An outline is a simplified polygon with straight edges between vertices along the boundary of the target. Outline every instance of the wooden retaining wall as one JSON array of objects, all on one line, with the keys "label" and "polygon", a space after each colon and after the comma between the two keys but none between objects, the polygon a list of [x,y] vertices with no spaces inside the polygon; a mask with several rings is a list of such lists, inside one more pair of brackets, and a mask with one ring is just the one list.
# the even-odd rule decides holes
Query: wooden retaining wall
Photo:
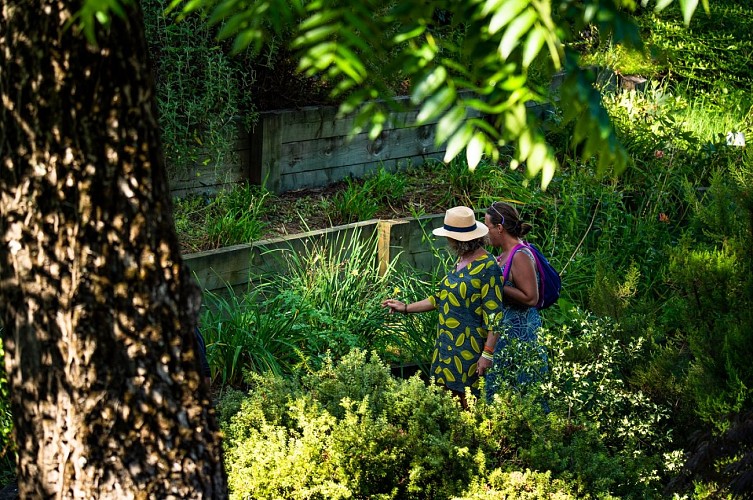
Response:
[{"label": "wooden retaining wall", "polygon": [[[376,140],[370,140],[365,132],[348,138],[355,118],[336,119],[337,107],[329,106],[263,112],[250,134],[239,130],[235,148],[221,164],[196,165],[193,170],[171,174],[170,183],[172,196],[184,196],[190,194],[212,194],[243,181],[259,184],[264,183],[270,191],[278,193],[297,189],[323,187],[351,176],[357,178],[374,171],[380,165],[393,172],[398,165],[419,165],[430,159],[443,159],[447,144],[435,145],[435,122],[419,126],[414,125],[419,109],[406,107],[410,110],[390,114],[382,132]],[[611,91],[645,88],[647,82],[639,77],[617,74],[611,69],[593,67],[599,87]],[[528,102],[528,110],[541,118],[553,107],[549,104]],[[565,73],[557,73],[550,84],[556,101],[556,90],[563,82]],[[401,105],[408,103],[409,97],[399,97],[395,100]]]},{"label": "wooden retaining wall", "polygon": [[[245,290],[252,284],[249,277],[284,272],[286,268],[285,255],[293,252],[303,255],[307,245],[316,244],[338,245],[345,239],[354,237],[367,238],[375,237],[379,239],[377,259],[381,267],[396,258],[400,264],[406,264],[420,270],[431,271],[438,262],[431,249],[431,243],[423,240],[426,233],[432,238],[431,230],[442,225],[444,214],[424,216],[418,219],[412,218],[389,220],[372,220],[246,244],[232,246],[216,250],[187,254],[182,257],[196,278],[202,290],[223,294],[230,289],[237,291]],[[444,241],[438,241],[439,245],[444,245]]]},{"label": "wooden retaining wall", "polygon": [[[198,165],[192,170],[173,174],[170,179],[171,192],[175,197],[190,194],[212,194],[245,180],[257,185],[263,182],[270,191],[280,193],[297,189],[322,187],[352,176],[359,178],[381,166],[394,172],[398,165],[419,165],[430,159],[443,159],[446,145],[435,145],[435,122],[416,127],[415,122],[419,110],[415,108],[390,114],[381,134],[373,141],[364,133],[349,137],[355,119],[351,117],[336,119],[337,107],[305,107],[300,109],[263,112],[249,135],[240,132],[234,150],[221,165]],[[409,101],[406,96],[395,99],[402,105]]]}]

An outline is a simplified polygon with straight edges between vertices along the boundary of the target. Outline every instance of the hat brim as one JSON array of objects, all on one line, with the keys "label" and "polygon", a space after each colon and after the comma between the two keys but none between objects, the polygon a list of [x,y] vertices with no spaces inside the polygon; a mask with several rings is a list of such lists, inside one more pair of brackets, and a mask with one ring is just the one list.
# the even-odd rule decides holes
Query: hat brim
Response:
[{"label": "hat brim", "polygon": [[489,230],[486,225],[476,221],[476,228],[472,231],[461,232],[448,230],[443,227],[436,228],[431,232],[436,236],[441,236],[454,239],[460,241],[468,241],[482,237],[487,235]]}]

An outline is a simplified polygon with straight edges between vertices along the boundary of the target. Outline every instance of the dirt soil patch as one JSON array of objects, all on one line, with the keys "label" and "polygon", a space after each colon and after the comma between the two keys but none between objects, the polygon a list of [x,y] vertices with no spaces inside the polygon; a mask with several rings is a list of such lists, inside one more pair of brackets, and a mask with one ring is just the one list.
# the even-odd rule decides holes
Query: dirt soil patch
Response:
[{"label": "dirt soil patch", "polygon": [[[266,239],[315,230],[323,229],[356,221],[343,219],[332,207],[331,200],[340,193],[348,189],[347,183],[341,182],[321,188],[296,190],[274,196],[269,204],[270,208],[264,220],[267,225],[267,231],[262,239]],[[412,177],[403,197],[386,204],[381,204],[374,218],[385,219],[410,217],[416,214],[425,214],[442,213],[453,199],[450,187],[430,176]]]}]

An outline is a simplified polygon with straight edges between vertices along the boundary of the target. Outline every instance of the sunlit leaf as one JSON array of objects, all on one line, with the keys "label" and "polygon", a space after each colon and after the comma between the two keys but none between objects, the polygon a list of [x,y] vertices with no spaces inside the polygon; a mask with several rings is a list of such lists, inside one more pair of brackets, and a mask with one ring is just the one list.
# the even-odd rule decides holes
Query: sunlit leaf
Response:
[{"label": "sunlit leaf", "polygon": [[691,19],[696,9],[698,4],[698,0],[680,0],[680,6],[682,10],[684,22],[686,26],[690,24]]},{"label": "sunlit leaf", "polygon": [[509,0],[487,0],[484,4],[483,8],[481,9],[480,16],[486,16],[493,12],[497,11],[501,6],[505,2]]},{"label": "sunlit leaf", "polygon": [[454,89],[447,87],[443,87],[426,101],[422,107],[416,119],[418,125],[424,124],[436,118],[453,103],[456,97]]},{"label": "sunlit leaf", "polygon": [[450,162],[466,147],[472,136],[473,132],[471,127],[467,124],[462,127],[450,138],[443,160],[445,162]]},{"label": "sunlit leaf", "polygon": [[415,86],[412,92],[411,99],[413,103],[417,104],[425,99],[429,95],[436,91],[446,80],[447,76],[447,71],[443,66],[439,66],[424,76]]},{"label": "sunlit leaf", "polygon": [[525,86],[528,78],[524,75],[510,75],[501,82],[498,86],[500,88],[507,91],[511,91],[519,89]]},{"label": "sunlit leaf", "polygon": [[494,35],[506,26],[522,11],[528,6],[527,0],[509,0],[495,9],[496,11],[489,24],[489,34]]},{"label": "sunlit leaf", "polygon": [[310,16],[300,24],[299,29],[301,32],[305,32],[314,29],[332,24],[334,20],[338,20],[342,16],[342,12],[338,9],[327,9]]},{"label": "sunlit leaf", "polygon": [[528,9],[519,15],[515,20],[511,22],[509,26],[506,30],[499,45],[499,53],[502,59],[507,59],[519,42],[522,36],[533,24],[539,18],[534,9]]},{"label": "sunlit leaf", "polygon": [[454,106],[438,121],[436,128],[436,142],[439,144],[443,144],[464,122],[466,118],[466,114],[465,109],[461,106]]},{"label": "sunlit leaf", "polygon": [[524,104],[518,102],[516,105],[512,106],[505,115],[505,124],[506,130],[513,134],[518,134],[526,127],[526,110]]},{"label": "sunlit leaf", "polygon": [[471,170],[474,170],[479,163],[482,157],[486,140],[483,134],[479,132],[476,132],[469,142],[466,148],[466,157],[468,165]]},{"label": "sunlit leaf", "polygon": [[382,132],[383,130],[383,123],[373,123],[368,135],[369,139],[373,141],[377,139]]},{"label": "sunlit leaf", "polygon": [[536,26],[531,31],[526,41],[522,61],[523,68],[527,68],[532,63],[541,50],[546,40],[546,30],[541,26]]},{"label": "sunlit leaf", "polygon": [[547,146],[542,142],[535,142],[531,149],[531,153],[527,159],[526,164],[529,175],[534,176],[543,168],[547,155]]},{"label": "sunlit leaf", "polygon": [[399,44],[411,39],[416,38],[423,34],[426,30],[426,26],[420,25],[406,32],[399,33],[399,34],[393,37],[393,43]]},{"label": "sunlit leaf", "polygon": [[304,32],[292,42],[291,46],[294,48],[298,48],[320,42],[326,39],[339,30],[339,26],[335,25],[327,25],[312,29]]},{"label": "sunlit leaf", "polygon": [[518,156],[521,160],[525,160],[530,154],[532,149],[533,143],[533,139],[531,136],[530,131],[526,130],[519,135],[518,140]]}]

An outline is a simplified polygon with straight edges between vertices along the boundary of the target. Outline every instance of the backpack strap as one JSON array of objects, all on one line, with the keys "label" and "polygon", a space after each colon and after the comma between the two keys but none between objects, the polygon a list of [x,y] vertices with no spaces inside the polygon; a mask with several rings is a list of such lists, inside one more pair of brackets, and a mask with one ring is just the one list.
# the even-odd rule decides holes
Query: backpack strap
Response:
[{"label": "backpack strap", "polygon": [[503,273],[503,284],[508,281],[508,279],[511,269],[512,260],[516,252],[522,248],[526,246],[522,243],[518,243],[510,250],[509,255],[507,259]]}]

